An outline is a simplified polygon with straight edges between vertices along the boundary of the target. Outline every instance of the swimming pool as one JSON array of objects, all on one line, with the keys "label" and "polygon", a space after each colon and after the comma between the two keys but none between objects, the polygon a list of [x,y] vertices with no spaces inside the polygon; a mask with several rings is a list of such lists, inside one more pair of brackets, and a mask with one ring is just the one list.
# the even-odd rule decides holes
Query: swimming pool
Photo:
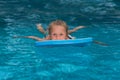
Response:
[{"label": "swimming pool", "polygon": [[18,79],[27,80],[39,80],[37,79],[44,80],[63,79],[75,80],[79,79],[86,80],[94,79],[99,80],[105,80],[109,78],[109,80],[119,79],[120,70],[119,65],[120,67],[120,53],[120,47],[119,43],[120,41],[119,36],[120,32],[118,28],[119,24],[116,25],[102,24],[97,25],[97,27],[90,27],[79,31],[73,34],[77,37],[88,37],[90,36],[96,39],[107,43],[110,45],[106,47],[95,44],[91,44],[90,46],[82,47],[70,47],[44,48],[36,47],[34,43],[35,43],[35,41],[28,39],[15,39],[11,37],[14,35],[32,35],[32,33],[41,37],[40,33],[36,30],[35,26],[28,27],[20,24],[20,25],[16,26],[18,25],[11,26],[1,27],[2,33],[0,47],[0,57],[1,55],[0,62],[0,72],[1,80],[4,79],[10,79],[14,80]]},{"label": "swimming pool", "polygon": [[[46,28],[48,24],[49,21],[60,18],[66,21],[70,24],[69,27],[72,28],[79,24],[85,24],[81,20],[80,22],[75,18],[76,14],[72,14],[71,18],[69,14],[67,17],[65,13],[64,15],[66,16],[60,17],[62,15],[58,14],[55,16],[52,15],[48,13],[45,14],[41,13],[39,14],[43,15],[41,20],[38,19],[38,13],[32,14],[33,12],[32,11],[26,14],[26,12],[22,13],[22,11],[24,7],[22,9],[22,6],[19,10],[21,13],[17,14],[18,13],[14,11],[14,16],[7,15],[8,12],[9,14],[9,9],[2,14],[4,14],[2,19],[6,21],[6,23],[2,22],[1,21],[0,34],[0,80],[119,80],[120,78],[120,47],[120,23],[113,23],[117,21],[116,20],[111,23],[96,22],[94,21],[94,17],[90,24],[87,24],[86,25],[87,27],[76,32],[72,34],[74,36],[78,38],[89,37],[93,37],[95,41],[96,40],[104,42],[110,45],[108,46],[103,46],[95,44],[94,43],[88,46],[84,47],[60,47],[48,48],[42,47],[44,48],[36,47],[35,45],[35,41],[30,39],[24,39],[22,38],[16,39],[11,36],[18,35],[35,35],[40,37],[44,37],[43,36],[36,28],[35,23],[41,21],[42,25]],[[29,9],[33,10],[37,9],[36,6],[32,7],[33,8],[29,7],[32,5],[27,5],[28,9],[26,10],[30,11]],[[50,5],[55,3],[55,1],[54,1],[47,5],[46,6],[49,12],[49,8],[48,8]],[[72,2],[67,3],[64,3],[65,6]],[[45,2],[43,0],[42,5],[45,5]],[[29,3],[25,2],[27,3],[20,3],[23,5]],[[74,23],[74,19],[79,23]],[[20,4],[16,7],[19,8]],[[67,20],[68,16],[70,20]],[[13,6],[11,5],[6,5],[9,6]],[[54,11],[55,9],[54,8],[52,7]],[[106,22],[106,19],[102,19],[105,20]]]}]

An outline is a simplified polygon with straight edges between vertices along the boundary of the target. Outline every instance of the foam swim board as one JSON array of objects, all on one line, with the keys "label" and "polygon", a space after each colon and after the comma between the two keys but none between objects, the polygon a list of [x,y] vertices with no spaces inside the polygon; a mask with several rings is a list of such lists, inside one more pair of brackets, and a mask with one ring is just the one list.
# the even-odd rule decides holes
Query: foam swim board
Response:
[{"label": "foam swim board", "polygon": [[45,46],[43,47],[54,46],[52,47],[61,46],[71,46],[82,47],[87,45],[91,43],[93,40],[90,36],[89,38],[83,38],[77,39],[71,40],[73,39],[67,40],[48,40],[42,41],[38,41],[34,44],[37,46],[42,47]]}]

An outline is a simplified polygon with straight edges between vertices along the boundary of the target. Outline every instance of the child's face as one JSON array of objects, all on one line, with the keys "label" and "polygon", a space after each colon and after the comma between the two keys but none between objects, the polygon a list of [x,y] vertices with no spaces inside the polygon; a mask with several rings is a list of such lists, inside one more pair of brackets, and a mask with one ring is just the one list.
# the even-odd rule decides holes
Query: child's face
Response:
[{"label": "child's face", "polygon": [[65,27],[56,25],[54,26],[52,26],[51,31],[50,38],[53,40],[62,40],[67,39],[67,33]]}]

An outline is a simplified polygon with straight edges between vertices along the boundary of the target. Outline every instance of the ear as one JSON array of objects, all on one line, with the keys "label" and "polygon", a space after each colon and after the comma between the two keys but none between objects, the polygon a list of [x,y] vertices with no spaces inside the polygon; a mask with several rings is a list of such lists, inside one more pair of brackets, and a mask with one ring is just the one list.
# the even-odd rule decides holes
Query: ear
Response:
[{"label": "ear", "polygon": [[51,38],[49,34],[47,37],[46,35],[46,40],[51,40]]}]

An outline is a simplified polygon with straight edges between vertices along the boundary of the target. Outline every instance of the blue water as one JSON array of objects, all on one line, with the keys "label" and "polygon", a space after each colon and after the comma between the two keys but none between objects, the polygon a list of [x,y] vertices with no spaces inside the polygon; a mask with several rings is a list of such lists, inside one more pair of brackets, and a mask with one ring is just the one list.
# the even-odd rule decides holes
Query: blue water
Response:
[{"label": "blue water", "polygon": [[[119,6],[120,2],[117,0],[83,0],[85,1],[79,0],[55,0],[51,1],[43,0],[20,0],[22,1],[16,0],[0,0],[0,37],[0,80],[119,80],[120,78],[120,41],[120,13],[119,15],[120,8]],[[44,48],[36,47],[35,45],[35,41],[30,39],[26,39],[20,38],[16,39],[11,36],[17,35],[20,36],[29,35],[33,35],[43,37],[43,36],[36,28],[35,24],[40,23],[46,28],[50,21],[58,19],[62,19],[68,23],[70,29],[71,29],[79,25],[83,25],[87,27],[71,34],[77,38],[92,37],[96,40],[104,42],[110,46],[104,46],[93,43],[91,45],[84,47],[58,47],[50,48],[52,47],[47,48],[43,47]]]}]

